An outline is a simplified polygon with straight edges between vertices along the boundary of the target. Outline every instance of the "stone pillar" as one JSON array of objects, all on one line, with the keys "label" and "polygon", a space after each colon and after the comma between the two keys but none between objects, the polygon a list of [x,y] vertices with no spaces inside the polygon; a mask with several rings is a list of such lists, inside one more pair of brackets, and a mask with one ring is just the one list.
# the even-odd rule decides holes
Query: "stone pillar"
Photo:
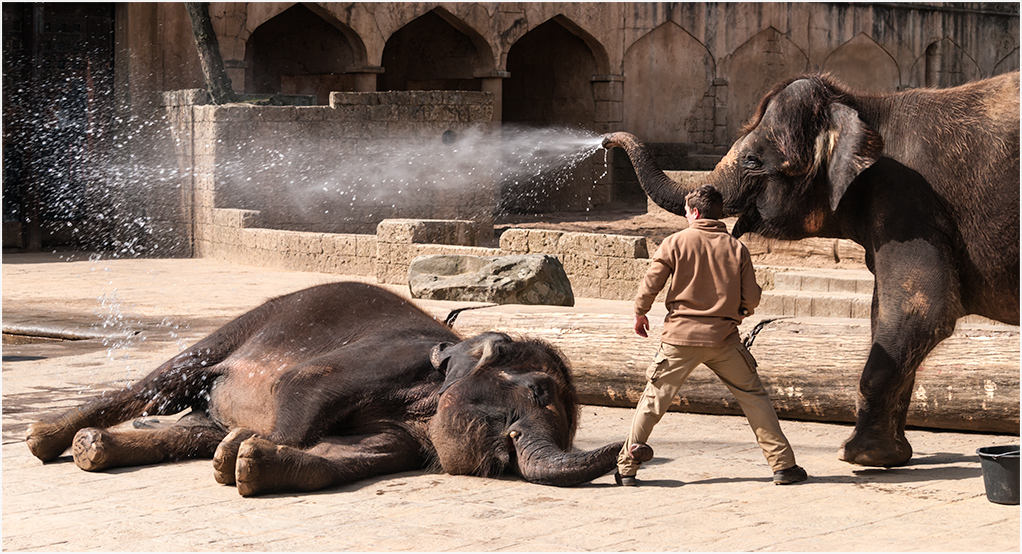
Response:
[{"label": "stone pillar", "polygon": [[346,68],[346,73],[354,75],[355,84],[353,92],[377,92],[377,75],[381,74],[385,72],[385,68],[378,66],[354,66]]},{"label": "stone pillar", "polygon": [[493,112],[492,121],[495,126],[499,126],[502,121],[502,89],[503,79],[510,77],[510,73],[506,71],[494,71],[474,76],[482,80],[481,91],[493,94]]},{"label": "stone pillar", "polygon": [[227,75],[231,82],[232,88],[236,93],[243,93],[245,86],[245,72],[248,64],[243,60],[229,59],[225,59],[224,64]]},{"label": "stone pillar", "polygon": [[597,132],[605,133],[618,129],[623,120],[623,75],[597,75],[591,77],[595,107],[594,125],[595,123]]},{"label": "stone pillar", "polygon": [[[594,131],[601,133],[606,133],[620,129],[623,123],[623,75],[597,74],[591,78],[593,94],[595,104],[594,123]],[[593,175],[596,179],[592,197],[592,205],[608,204],[614,200],[614,178],[613,171],[598,169],[597,164],[603,165],[603,156],[593,156],[588,163],[592,164]]]},{"label": "stone pillar", "polygon": [[715,100],[714,105],[713,146],[719,146],[726,147],[730,145],[731,139],[727,129],[727,118],[728,108],[727,104],[728,80],[724,78],[715,78],[712,83]]}]

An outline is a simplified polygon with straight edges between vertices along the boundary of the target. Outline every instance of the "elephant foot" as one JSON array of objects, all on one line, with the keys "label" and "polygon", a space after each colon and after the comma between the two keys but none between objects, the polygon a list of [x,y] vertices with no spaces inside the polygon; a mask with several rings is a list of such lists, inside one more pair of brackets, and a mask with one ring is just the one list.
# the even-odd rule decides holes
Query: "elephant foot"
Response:
[{"label": "elephant foot", "polygon": [[100,429],[94,428],[86,428],[78,431],[72,442],[72,452],[75,463],[82,469],[88,471],[101,471],[112,466],[113,457],[109,434]]},{"label": "elephant foot", "polygon": [[36,422],[30,426],[26,436],[26,442],[30,452],[44,463],[52,461],[61,456],[71,444],[74,430],[63,425],[41,422]]},{"label": "elephant foot", "polygon": [[214,477],[217,482],[224,485],[234,485],[236,482],[236,463],[240,445],[246,440],[257,435],[255,432],[244,429],[237,429],[232,431],[220,442],[215,451],[213,457]]},{"label": "elephant foot", "polygon": [[854,431],[838,451],[838,459],[856,465],[876,467],[895,467],[907,464],[912,455],[912,449],[905,436],[895,437],[882,437],[870,436]]},{"label": "elephant foot", "polygon": [[240,494],[246,497],[278,492],[318,490],[330,485],[329,474],[321,465],[318,458],[302,451],[288,446],[280,446],[259,437],[254,437],[246,440],[239,446],[236,463],[236,485]]}]

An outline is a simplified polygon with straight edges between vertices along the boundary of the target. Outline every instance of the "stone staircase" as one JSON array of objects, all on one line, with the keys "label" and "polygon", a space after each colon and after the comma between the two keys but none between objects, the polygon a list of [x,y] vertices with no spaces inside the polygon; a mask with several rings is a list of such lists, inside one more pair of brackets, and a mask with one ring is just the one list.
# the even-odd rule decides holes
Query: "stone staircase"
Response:
[{"label": "stone staircase", "polygon": [[763,296],[758,310],[758,314],[797,317],[813,317],[869,319],[874,278],[869,271],[856,269],[834,269],[757,267],[757,272],[765,279]]},{"label": "stone staircase", "polygon": [[[766,267],[756,267],[764,290],[757,315],[772,316],[869,319],[871,307],[874,279],[871,273],[864,269],[833,269]],[[960,319],[959,324],[980,324],[1005,325],[999,322],[975,315]]]}]

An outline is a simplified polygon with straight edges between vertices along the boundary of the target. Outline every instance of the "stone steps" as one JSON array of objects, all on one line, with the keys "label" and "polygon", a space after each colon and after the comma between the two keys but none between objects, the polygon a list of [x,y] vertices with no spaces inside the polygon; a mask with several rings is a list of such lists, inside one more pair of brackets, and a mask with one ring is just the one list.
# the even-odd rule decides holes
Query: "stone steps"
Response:
[{"label": "stone steps", "polygon": [[[834,269],[757,267],[757,272],[762,272],[767,282],[757,314],[767,316],[870,319],[873,287],[873,275],[866,269]],[[1004,325],[1002,323],[979,316],[971,315],[961,319],[958,323]]]}]

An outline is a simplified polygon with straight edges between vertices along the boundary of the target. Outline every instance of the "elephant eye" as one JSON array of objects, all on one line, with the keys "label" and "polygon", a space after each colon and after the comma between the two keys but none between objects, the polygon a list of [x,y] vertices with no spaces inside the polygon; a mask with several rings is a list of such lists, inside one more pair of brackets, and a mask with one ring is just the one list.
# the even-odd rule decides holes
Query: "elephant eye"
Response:
[{"label": "elephant eye", "polygon": [[756,156],[751,154],[747,154],[742,158],[741,165],[744,169],[751,171],[758,171],[762,169],[764,165],[762,161]]}]

